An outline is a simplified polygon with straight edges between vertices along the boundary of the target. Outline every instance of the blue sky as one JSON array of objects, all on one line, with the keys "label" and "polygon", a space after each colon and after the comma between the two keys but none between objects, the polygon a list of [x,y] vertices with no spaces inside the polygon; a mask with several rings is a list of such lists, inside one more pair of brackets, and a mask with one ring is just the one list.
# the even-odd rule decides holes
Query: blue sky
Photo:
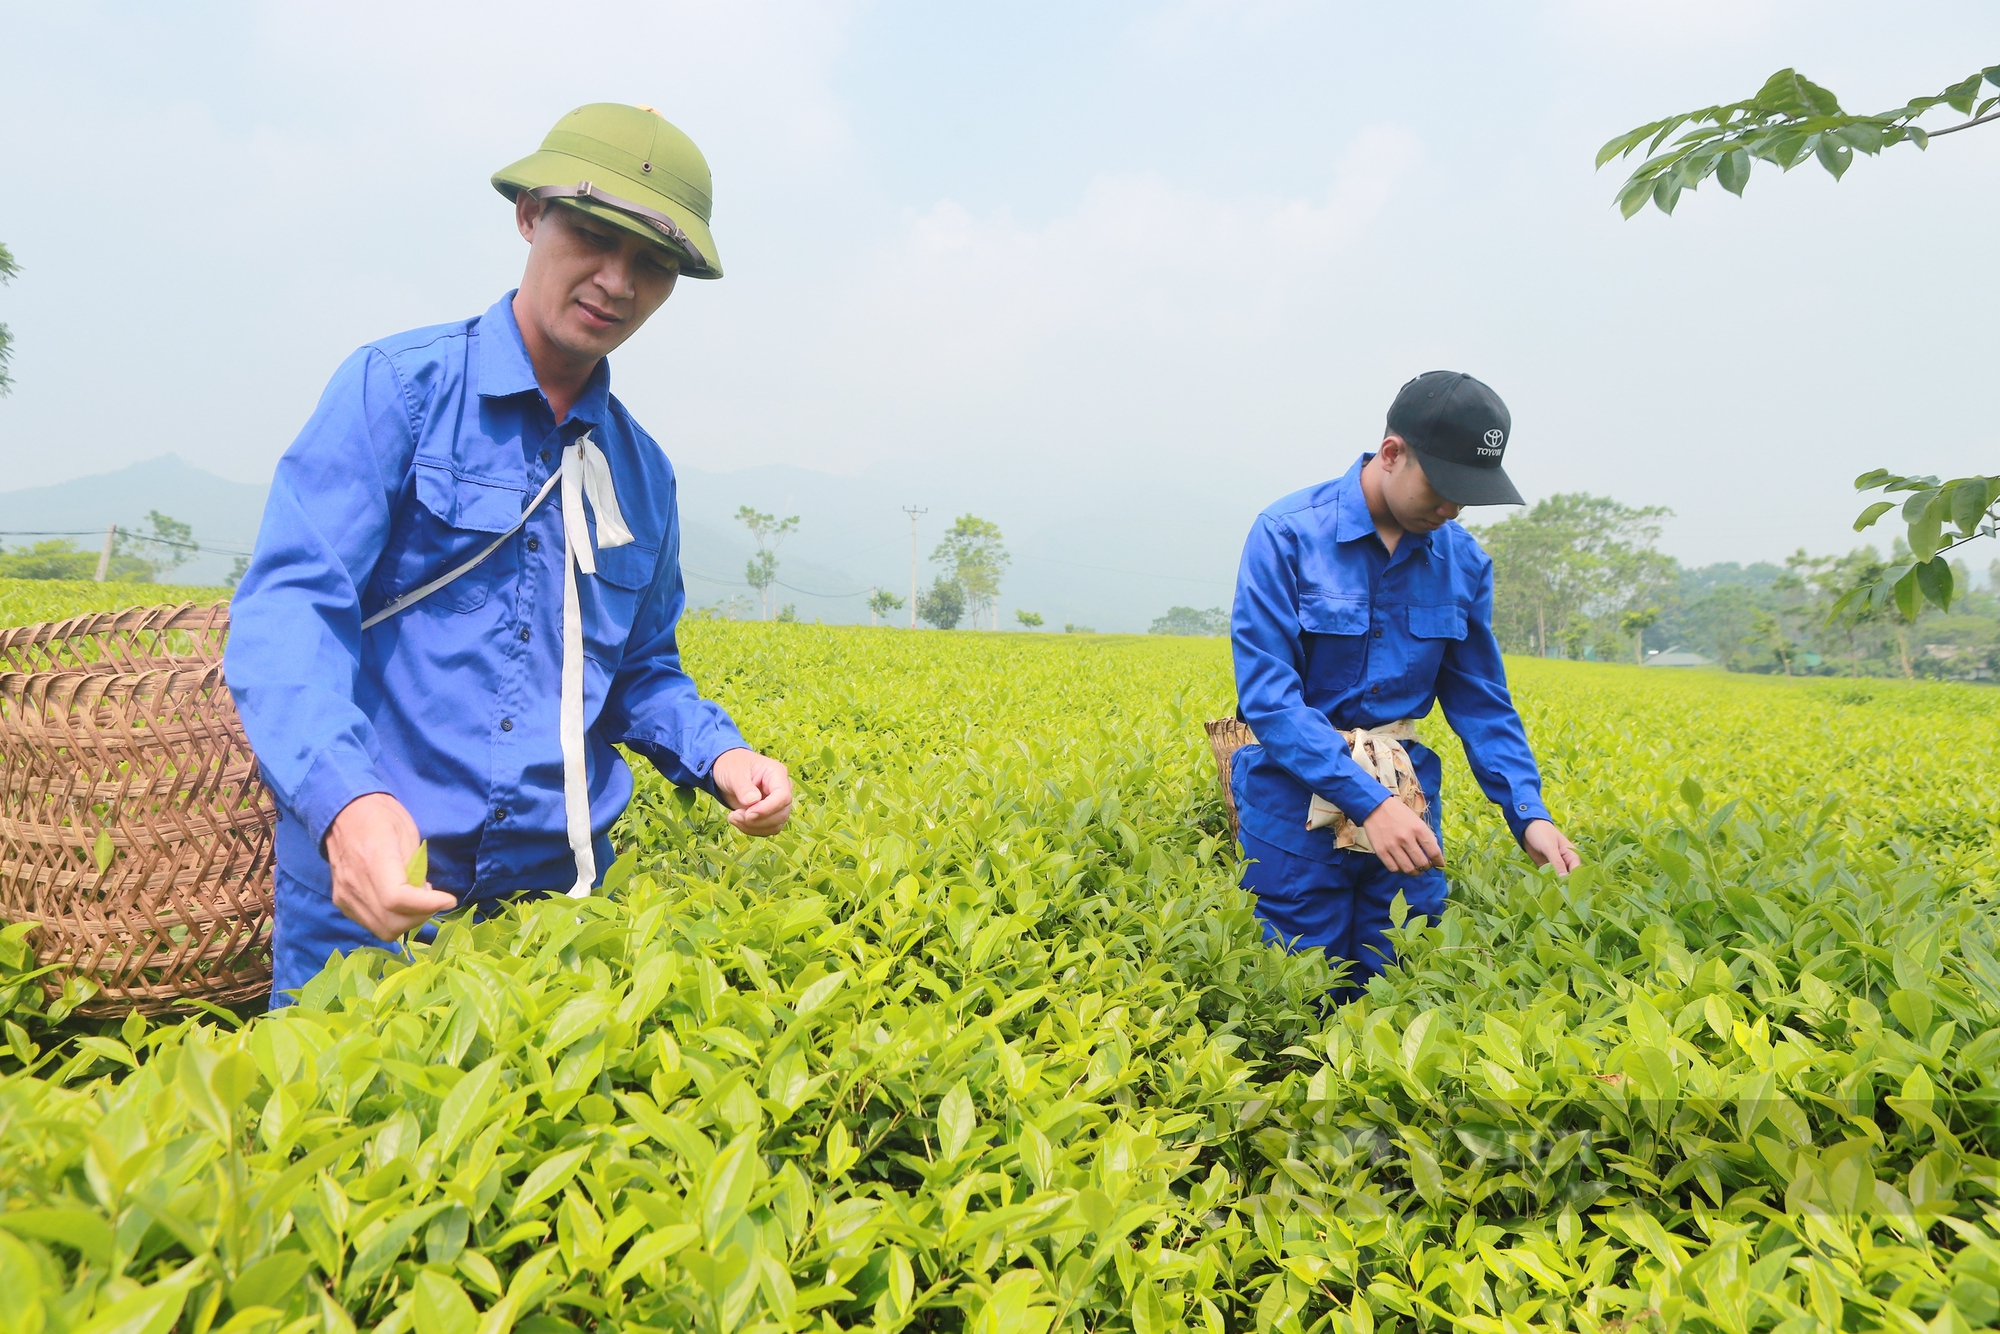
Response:
[{"label": "blue sky", "polygon": [[1993,467],[1992,380],[2000,128],[1861,163],[1837,186],[1814,168],[1783,179],[1760,167],[1743,202],[1706,188],[1670,218],[1619,219],[1591,153],[1611,134],[1668,111],[1744,94],[1788,63],[1872,110],[2000,60],[2000,7],[1943,2],[1916,24],[1885,24],[1878,8],[1841,3],[1234,4],[395,4],[7,5],[0,61],[0,231],[26,270],[0,301],[19,348],[0,427],[10,486],[43,485],[171,451],[229,478],[263,480],[342,355],[373,336],[482,311],[518,275],[521,245],[486,178],[583,100],[648,101],[697,139],[714,165],[724,281],[688,284],[615,361],[614,386],[678,461],[709,474],[772,464],[872,479],[943,511],[1027,515],[1060,499],[1080,517],[1146,506],[1149,487],[1202,498],[1213,523],[1123,554],[1127,566],[1194,560],[1226,598],[1233,547],[1261,503],[1336,472],[1376,438],[1385,404],[1408,375],[1442,365],[1479,373],[1509,399],[1517,427],[1508,466],[1530,496],[1578,488],[1675,509],[1665,545],[1686,560],[1752,559],[1851,546],[1852,475],[1881,462],[1946,473]]}]

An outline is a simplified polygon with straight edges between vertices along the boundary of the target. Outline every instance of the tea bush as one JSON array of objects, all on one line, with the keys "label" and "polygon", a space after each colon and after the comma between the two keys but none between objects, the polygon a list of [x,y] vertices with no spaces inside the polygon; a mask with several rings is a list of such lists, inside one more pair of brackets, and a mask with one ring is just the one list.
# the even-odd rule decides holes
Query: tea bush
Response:
[{"label": "tea bush", "polygon": [[121,610],[128,608],[186,602],[208,603],[227,600],[232,593],[228,588],[137,583],[97,583],[48,580],[0,579],[0,626],[10,627],[64,619],[87,612]]},{"label": "tea bush", "polygon": [[1406,959],[1347,1008],[1324,1008],[1325,964],[1264,948],[1244,895],[1198,723],[1231,707],[1226,645],[1210,641],[947,634],[715,623],[689,628],[693,670],[800,779],[799,818],[776,840],[742,841],[713,807],[642,776],[609,898],[529,904],[396,957],[351,957],[275,1016],[80,1026],[16,1014],[0,1095],[0,1329],[34,1331],[378,1329],[443,1334],[580,1328],[1093,1330],[1968,1329],[2000,1318],[2000,1171],[1988,1084],[2000,1047],[2000,946],[1993,933],[1993,696],[1971,688],[1869,683],[1866,700],[1815,685],[1527,661],[1513,667],[1552,799],[1591,862],[1566,882],[1529,868],[1448,750],[1446,816],[1454,899],[1441,922],[1402,931]]}]

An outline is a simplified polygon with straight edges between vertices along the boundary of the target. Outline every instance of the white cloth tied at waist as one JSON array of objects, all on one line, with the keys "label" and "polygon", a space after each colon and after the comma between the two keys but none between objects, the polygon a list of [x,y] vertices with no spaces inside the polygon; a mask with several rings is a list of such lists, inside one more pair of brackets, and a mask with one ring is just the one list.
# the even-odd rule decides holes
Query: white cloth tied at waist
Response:
[{"label": "white cloth tied at waist", "polygon": [[[1358,728],[1342,732],[1356,764],[1422,817],[1428,804],[1403,743],[1418,741],[1415,720],[1405,719],[1373,728]],[[1374,851],[1363,826],[1353,821],[1333,803],[1313,793],[1309,805],[1306,827],[1309,831],[1333,827],[1337,848],[1370,853]]]},{"label": "white cloth tied at waist", "polygon": [[[578,877],[568,895],[588,898],[597,879],[590,816],[584,717],[584,653],[577,573],[596,575],[595,549],[622,546],[635,540],[619,509],[608,460],[587,432],[563,452],[561,464],[524,509],[519,520],[468,561],[394,600],[362,623],[363,631],[405,610],[476,567],[518,531],[554,489],[560,487],[564,545],[564,579],[559,724],[566,830]],[[597,521],[594,541],[584,507],[586,499]]]}]

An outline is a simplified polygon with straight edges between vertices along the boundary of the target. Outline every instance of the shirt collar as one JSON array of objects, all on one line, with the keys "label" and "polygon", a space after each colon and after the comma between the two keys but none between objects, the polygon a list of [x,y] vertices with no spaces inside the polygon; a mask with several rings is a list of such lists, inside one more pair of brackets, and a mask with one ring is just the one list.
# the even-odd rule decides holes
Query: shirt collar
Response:
[{"label": "shirt collar", "polygon": [[[1361,480],[1362,469],[1375,455],[1371,452],[1363,452],[1342,478],[1335,525],[1335,540],[1342,543],[1377,536],[1375,521],[1369,512]],[[1431,548],[1435,532],[1418,535],[1405,532],[1403,540],[1398,542],[1398,550],[1409,542],[1427,551]]]},{"label": "shirt collar", "polygon": [[1376,531],[1374,521],[1368,510],[1360,476],[1365,465],[1373,455],[1369,453],[1363,453],[1342,477],[1335,526],[1335,537],[1338,542],[1352,541],[1374,535]]},{"label": "shirt collar", "polygon": [[[477,386],[480,397],[499,398],[541,391],[511,306],[517,291],[510,290],[482,317],[478,342]],[[571,419],[598,425],[607,418],[609,373],[608,357],[600,361],[571,412]]]}]

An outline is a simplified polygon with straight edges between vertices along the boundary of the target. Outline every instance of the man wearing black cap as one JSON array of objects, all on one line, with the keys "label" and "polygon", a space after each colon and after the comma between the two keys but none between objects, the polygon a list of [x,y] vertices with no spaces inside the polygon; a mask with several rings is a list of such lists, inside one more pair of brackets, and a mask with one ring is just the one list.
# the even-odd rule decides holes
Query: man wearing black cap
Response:
[{"label": "man wearing black cap", "polygon": [[1542,804],[1539,772],[1508,690],[1492,623],[1492,561],[1455,519],[1464,506],[1525,503],[1501,467],[1512,425],[1506,406],[1488,386],[1467,375],[1436,370],[1409,381],[1392,404],[1380,449],[1360,457],[1342,477],[1286,497],[1261,513],[1246,543],[1231,620],[1240,716],[1258,739],[1235,753],[1231,781],[1247,863],[1243,885],[1255,894],[1268,939],[1351,961],[1350,982],[1359,987],[1394,958],[1385,936],[1395,895],[1401,891],[1412,916],[1441,914],[1446,894],[1439,817],[1440,762],[1435,752],[1418,742],[1414,722],[1440,702],[1479,782],[1532,859],[1566,874],[1579,859]]}]

